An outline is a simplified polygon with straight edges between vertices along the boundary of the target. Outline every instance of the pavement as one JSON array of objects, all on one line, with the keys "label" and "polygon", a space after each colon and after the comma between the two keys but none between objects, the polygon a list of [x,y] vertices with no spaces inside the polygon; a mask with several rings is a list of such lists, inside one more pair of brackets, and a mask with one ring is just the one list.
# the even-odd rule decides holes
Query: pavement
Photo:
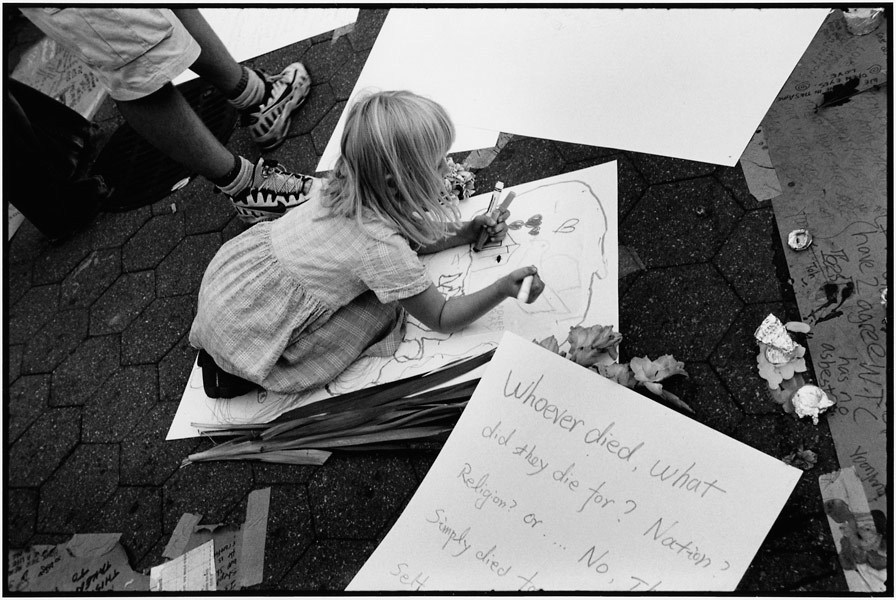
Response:
[{"label": "pavement", "polygon": [[[54,247],[27,221],[5,248],[6,378],[5,548],[66,542],[73,533],[119,532],[133,567],[141,571],[163,562],[161,554],[182,513],[202,514],[206,523],[242,524],[249,492],[272,487],[262,583],[251,591],[342,591],[394,523],[437,455],[437,449],[335,454],[323,466],[295,466],[223,461],[180,467],[181,459],[212,444],[202,439],[164,441],[196,355],[187,340],[203,270],[221,244],[244,230],[225,196],[212,193],[212,184],[199,178],[153,205],[122,213],[102,213],[85,231]],[[523,183],[611,161],[618,162],[620,244],[638,256],[642,265],[619,281],[623,362],[634,356],[670,354],[685,362],[690,377],[670,381],[666,387],[693,407],[697,421],[778,459],[805,447],[819,454],[815,466],[805,471],[737,589],[742,593],[809,592],[827,594],[847,591],[820,497],[817,476],[840,468],[826,421],[796,420],[773,402],[756,368],[755,328],[771,311],[783,320],[799,320],[771,204],[752,197],[740,169],[617,150],[513,136],[494,161],[477,173],[477,191],[490,189],[496,179]],[[313,172],[388,11],[363,8],[353,31],[334,42],[328,33],[247,62],[274,72],[291,61],[302,60],[314,76],[308,102],[294,115],[287,143],[270,154],[297,172]],[[260,155],[245,130],[237,129],[228,146],[251,159]],[[112,130],[122,121],[110,102],[94,118],[100,131]]]}]

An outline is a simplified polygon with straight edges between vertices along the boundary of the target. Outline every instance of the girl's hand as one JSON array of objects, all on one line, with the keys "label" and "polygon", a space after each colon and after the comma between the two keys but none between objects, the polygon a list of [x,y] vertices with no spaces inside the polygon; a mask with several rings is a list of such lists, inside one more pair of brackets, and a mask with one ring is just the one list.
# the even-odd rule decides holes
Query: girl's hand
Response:
[{"label": "girl's hand", "polygon": [[517,269],[502,278],[502,284],[507,297],[516,298],[520,291],[523,281],[527,276],[532,275],[533,279],[531,286],[527,303],[531,304],[539,297],[545,288],[544,282],[538,277],[536,266],[529,266]]},{"label": "girl's hand", "polygon": [[510,214],[508,209],[498,207],[489,213],[478,215],[473,218],[472,223],[472,229],[475,234],[474,239],[478,238],[479,233],[484,227],[488,232],[488,239],[487,243],[497,243],[502,241],[506,235],[508,227],[506,222]]}]

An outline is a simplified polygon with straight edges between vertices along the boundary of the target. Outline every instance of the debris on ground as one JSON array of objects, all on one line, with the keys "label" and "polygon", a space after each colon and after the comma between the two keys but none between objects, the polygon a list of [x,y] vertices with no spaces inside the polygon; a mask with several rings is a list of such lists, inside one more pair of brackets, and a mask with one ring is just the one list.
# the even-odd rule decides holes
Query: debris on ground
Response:
[{"label": "debris on ground", "polygon": [[886,517],[882,511],[870,509],[862,483],[855,471],[855,466],[819,476],[819,481],[824,507],[842,568],[850,591],[867,593],[884,592],[887,588],[888,549],[885,534],[887,530]]},{"label": "debris on ground", "polygon": [[819,415],[835,404],[824,391],[813,385],[807,385],[801,374],[808,371],[804,357],[806,349],[791,337],[790,332],[806,334],[810,331],[809,325],[801,322],[789,322],[785,325],[773,314],[769,314],[757,329],[754,335],[758,345],[757,364],[759,375],[767,381],[772,398],[789,414],[793,414],[799,418],[809,416],[817,426]]},{"label": "debris on ground", "polygon": [[795,413],[800,418],[808,416],[812,418],[813,424],[817,425],[819,415],[835,404],[820,387],[812,385],[804,385],[797,390],[791,399],[791,403],[794,407]]},{"label": "debris on ground", "polygon": [[[186,513],[182,516],[162,554],[169,562],[157,569],[155,581],[162,591],[190,591],[209,590],[220,591],[237,590],[260,583],[263,579],[264,555],[271,487],[250,492],[247,503],[245,521],[241,526],[199,525],[202,515]],[[208,578],[200,578],[188,585],[211,585],[211,587],[171,587],[172,583],[165,572],[175,565],[193,564],[198,566],[196,572],[202,572],[206,559],[206,552],[198,549],[208,543],[213,543],[212,551],[214,563],[213,580],[210,584]],[[190,556],[184,556],[195,550],[198,552]]]},{"label": "debris on ground", "polygon": [[817,454],[811,450],[801,448],[800,449],[782,458],[782,461],[791,466],[805,471],[813,468],[817,461]]},{"label": "debris on ground", "polygon": [[7,586],[10,591],[31,593],[38,592],[86,593],[97,592],[146,592],[149,588],[149,578],[131,569],[125,549],[120,543],[121,533],[74,534],[68,542],[56,545],[36,545],[24,550],[10,550],[8,554],[7,573]]}]

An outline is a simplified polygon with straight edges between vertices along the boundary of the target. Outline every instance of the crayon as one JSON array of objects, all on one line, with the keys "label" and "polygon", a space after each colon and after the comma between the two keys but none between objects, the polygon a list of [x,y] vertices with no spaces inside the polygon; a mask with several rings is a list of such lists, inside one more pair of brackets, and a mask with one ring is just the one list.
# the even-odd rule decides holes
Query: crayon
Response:
[{"label": "crayon", "polygon": [[[495,207],[499,200],[503,190],[503,182],[497,181],[491,197],[488,209],[486,214],[490,214]],[[473,247],[474,252],[480,252],[488,238],[488,233],[487,228],[483,227],[476,242]]]}]

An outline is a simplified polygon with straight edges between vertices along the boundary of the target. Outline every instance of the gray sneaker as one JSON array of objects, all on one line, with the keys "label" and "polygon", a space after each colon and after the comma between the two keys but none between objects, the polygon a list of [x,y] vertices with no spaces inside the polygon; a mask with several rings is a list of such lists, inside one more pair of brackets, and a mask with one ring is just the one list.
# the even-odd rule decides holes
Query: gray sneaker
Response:
[{"label": "gray sneaker", "polygon": [[306,202],[321,186],[320,179],[306,175],[289,172],[276,161],[260,158],[254,167],[252,186],[230,198],[243,222],[252,224],[278,218],[290,210]]},{"label": "gray sneaker", "polygon": [[301,62],[289,64],[279,75],[271,76],[259,71],[266,84],[266,94],[261,104],[247,111],[249,129],[254,141],[264,150],[271,150],[282,143],[289,129],[292,112],[302,104],[310,91],[311,78]]}]

